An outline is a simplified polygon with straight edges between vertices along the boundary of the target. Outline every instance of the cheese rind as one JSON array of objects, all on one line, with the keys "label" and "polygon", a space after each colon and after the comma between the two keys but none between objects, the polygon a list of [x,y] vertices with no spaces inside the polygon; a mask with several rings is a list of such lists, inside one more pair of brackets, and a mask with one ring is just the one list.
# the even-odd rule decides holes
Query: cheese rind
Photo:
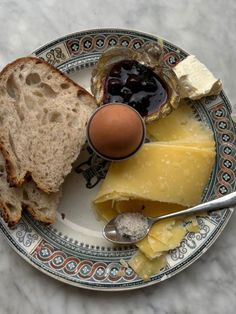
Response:
[{"label": "cheese rind", "polygon": [[206,66],[199,61],[195,56],[191,55],[176,65],[173,69],[178,79],[180,90],[180,97],[182,98],[199,99],[205,96],[218,95],[222,89],[222,84],[220,80],[215,78],[213,74],[208,70]]}]

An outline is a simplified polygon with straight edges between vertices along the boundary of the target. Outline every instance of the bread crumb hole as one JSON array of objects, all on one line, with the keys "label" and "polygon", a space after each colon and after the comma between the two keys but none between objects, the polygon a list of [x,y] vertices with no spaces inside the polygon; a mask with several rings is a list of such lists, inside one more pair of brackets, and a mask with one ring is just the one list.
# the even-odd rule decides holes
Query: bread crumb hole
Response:
[{"label": "bread crumb hole", "polygon": [[29,200],[29,197],[27,192],[25,191],[27,190],[23,190],[23,199],[25,200]]},{"label": "bread crumb hole", "polygon": [[9,96],[14,99],[17,100],[19,99],[20,93],[19,95],[19,90],[14,78],[13,74],[11,74],[8,79],[6,85],[6,90]]},{"label": "bread crumb hole", "polygon": [[37,113],[36,115],[36,119],[39,120],[41,120],[41,113]]},{"label": "bread crumb hole", "polygon": [[41,81],[40,77],[38,73],[31,73],[27,75],[26,80],[26,84],[30,86],[33,85],[40,83]]},{"label": "bread crumb hole", "polygon": [[72,111],[76,113],[78,112],[76,108],[73,108]]},{"label": "bread crumb hole", "polygon": [[42,208],[37,209],[45,215],[48,213],[48,208],[42,207],[44,208]]},{"label": "bread crumb hole", "polygon": [[22,82],[23,79],[23,76],[20,72],[19,77],[19,78]]},{"label": "bread crumb hole", "polygon": [[[5,88],[2,86],[0,86],[0,93],[3,97],[5,94]],[[2,105],[3,103],[1,100],[0,104]]]},{"label": "bread crumb hole", "polygon": [[45,83],[42,83],[38,86],[41,88],[43,93],[46,97],[55,98],[57,94],[49,85]]},{"label": "bread crumb hole", "polygon": [[24,68],[25,66],[23,63],[20,67],[21,72]]},{"label": "bread crumb hole", "polygon": [[47,78],[49,81],[52,77],[53,76],[49,74],[47,77]]},{"label": "bread crumb hole", "polygon": [[49,121],[54,123],[58,123],[62,122],[62,117],[61,113],[57,112],[52,112],[50,116]]},{"label": "bread crumb hole", "polygon": [[6,203],[6,205],[10,211],[12,213],[17,211],[17,209],[14,205],[10,203]]},{"label": "bread crumb hole", "polygon": [[4,173],[5,167],[2,165],[0,165],[0,178]]},{"label": "bread crumb hole", "polygon": [[43,97],[43,94],[38,91],[33,91],[33,95],[40,97]]},{"label": "bread crumb hole", "polygon": [[71,86],[67,83],[63,83],[60,85],[62,89],[67,89]]}]

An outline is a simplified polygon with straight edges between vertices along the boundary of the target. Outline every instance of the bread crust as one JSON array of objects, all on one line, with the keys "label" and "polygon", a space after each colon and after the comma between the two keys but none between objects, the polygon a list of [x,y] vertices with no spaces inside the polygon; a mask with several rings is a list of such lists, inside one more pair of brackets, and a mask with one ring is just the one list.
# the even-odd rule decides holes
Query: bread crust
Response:
[{"label": "bread crust", "polygon": [[44,216],[40,214],[40,211],[43,209],[36,209],[29,205],[22,203],[23,209],[27,210],[33,219],[37,221],[42,222],[46,225],[49,225],[55,223],[55,220],[56,216],[54,211],[54,215],[46,215]]},{"label": "bread crust", "polygon": [[5,222],[8,226],[10,228],[14,227],[19,221],[21,218],[21,213],[17,216],[19,217],[14,217],[9,214],[10,210],[4,202],[0,200],[0,212],[1,216]]}]

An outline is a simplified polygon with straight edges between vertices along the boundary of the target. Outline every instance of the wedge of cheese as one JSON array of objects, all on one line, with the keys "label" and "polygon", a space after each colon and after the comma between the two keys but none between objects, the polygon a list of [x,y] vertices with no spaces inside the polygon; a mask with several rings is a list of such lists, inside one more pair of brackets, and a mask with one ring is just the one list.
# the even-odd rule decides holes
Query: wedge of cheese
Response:
[{"label": "wedge of cheese", "polygon": [[215,153],[213,149],[201,148],[197,148],[189,146],[171,145],[156,142],[146,144],[141,148],[139,152],[127,160],[112,163],[109,169],[105,179],[94,201],[95,204],[111,201],[113,204],[120,201],[136,199],[140,200],[178,204],[184,206],[191,206],[200,202],[203,190],[209,179],[215,157]]},{"label": "wedge of cheese", "polygon": [[149,136],[155,141],[169,142],[169,144],[181,145],[186,146],[192,146],[200,148],[214,148],[215,144],[212,132],[206,125],[199,121],[195,117],[192,109],[187,102],[182,100],[178,108],[169,115],[163,119],[159,120],[147,125],[147,131]]},{"label": "wedge of cheese", "polygon": [[199,61],[195,56],[191,55],[176,65],[173,69],[177,77],[180,88],[180,94],[181,98],[199,99],[205,96],[214,95],[218,95],[222,89],[222,84],[220,80],[216,79],[212,73],[208,70],[206,66]]}]

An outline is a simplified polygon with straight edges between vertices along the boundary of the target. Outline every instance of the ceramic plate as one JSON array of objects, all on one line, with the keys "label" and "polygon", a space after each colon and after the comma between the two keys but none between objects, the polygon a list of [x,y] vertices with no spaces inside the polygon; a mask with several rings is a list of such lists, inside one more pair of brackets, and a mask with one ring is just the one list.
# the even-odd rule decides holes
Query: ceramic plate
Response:
[{"label": "ceramic plate", "polygon": [[[135,247],[116,247],[104,240],[101,234],[103,223],[99,221],[91,206],[91,201],[95,195],[106,173],[107,163],[92,153],[88,146],[85,146],[72,172],[66,180],[62,199],[58,209],[56,222],[53,226],[47,227],[34,221],[25,213],[16,229],[11,230],[0,220],[0,229],[10,244],[24,259],[43,272],[57,279],[72,285],[97,290],[122,290],[138,288],[157,283],[171,277],[191,264],[205,252],[216,239],[229,220],[231,213],[230,209],[214,213],[208,216],[199,218],[200,231],[196,233],[188,233],[178,248],[169,252],[167,267],[153,277],[146,283],[136,275],[131,268],[124,269],[120,262],[122,260],[129,260],[135,251]],[[46,60],[89,90],[91,71],[102,52],[109,47],[118,45],[138,49],[148,42],[158,40],[154,36],[129,30],[109,29],[99,29],[75,33],[58,39],[36,50],[33,55]],[[203,201],[222,196],[235,190],[236,151],[235,146],[235,127],[230,117],[231,109],[229,102],[223,91],[218,97],[208,97],[192,103],[192,106],[197,118],[206,122],[213,131],[215,137],[217,154],[215,166],[208,185],[203,196]],[[164,40],[165,62],[171,68],[187,56],[187,52]]]}]

